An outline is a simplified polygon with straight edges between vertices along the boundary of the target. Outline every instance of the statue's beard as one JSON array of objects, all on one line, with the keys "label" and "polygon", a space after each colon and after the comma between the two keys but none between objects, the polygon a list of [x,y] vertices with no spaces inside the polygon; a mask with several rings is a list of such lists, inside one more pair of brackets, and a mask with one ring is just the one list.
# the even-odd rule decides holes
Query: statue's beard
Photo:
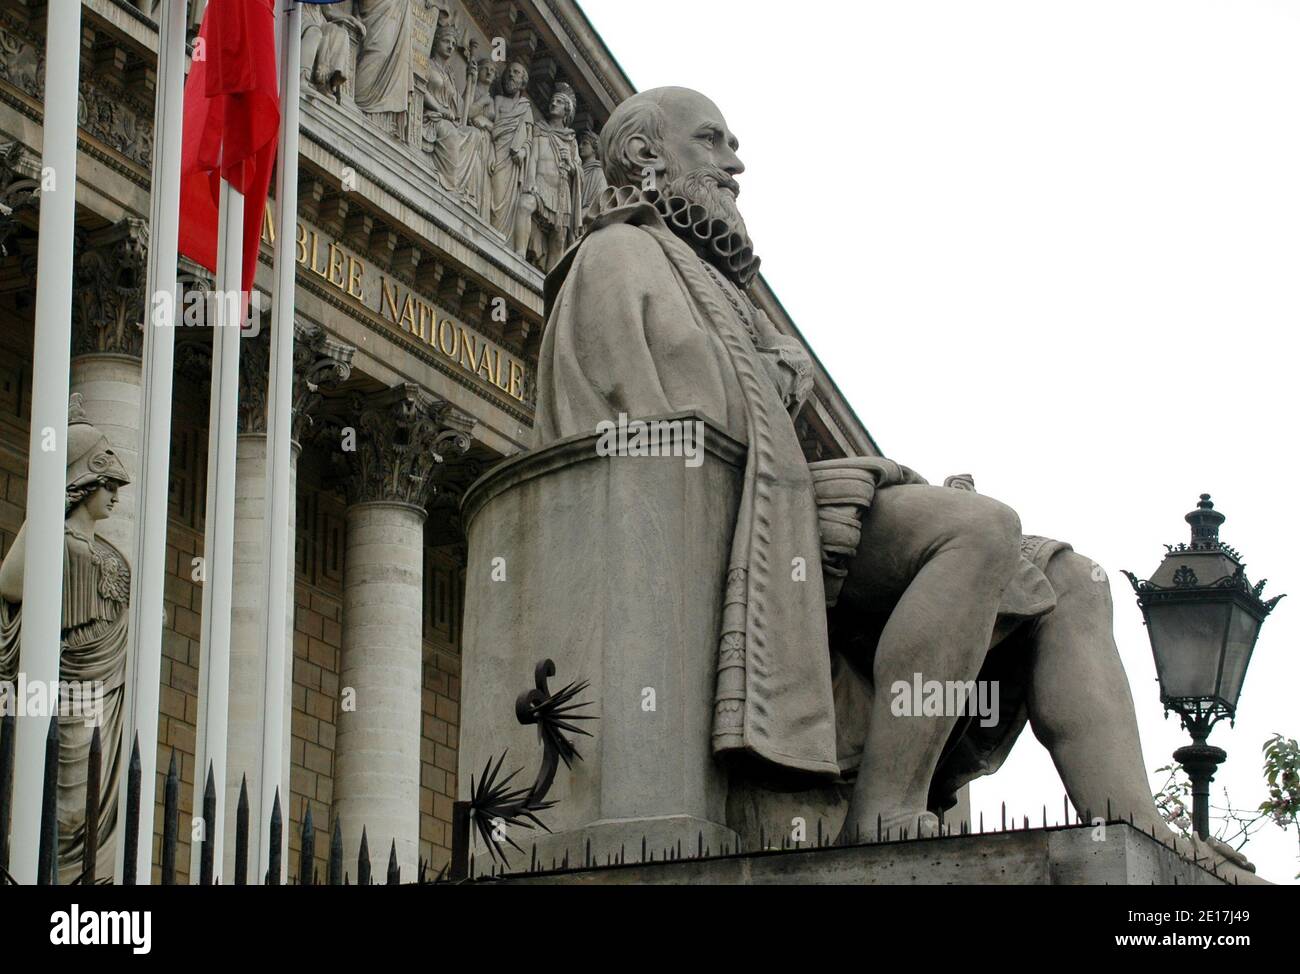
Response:
[{"label": "statue's beard", "polygon": [[[665,197],[680,196],[689,202],[703,207],[710,219],[722,220],[730,230],[740,235],[748,246],[750,241],[744,220],[739,211],[736,198],[739,188],[734,179],[723,170],[705,166],[667,181],[661,190]],[[734,193],[723,187],[734,187]]]}]

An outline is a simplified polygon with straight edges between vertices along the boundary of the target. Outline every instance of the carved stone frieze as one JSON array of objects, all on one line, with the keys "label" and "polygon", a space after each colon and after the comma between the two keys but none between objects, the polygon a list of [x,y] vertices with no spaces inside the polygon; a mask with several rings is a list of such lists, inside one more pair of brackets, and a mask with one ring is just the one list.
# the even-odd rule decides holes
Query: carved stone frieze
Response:
[{"label": "carved stone frieze", "polygon": [[[145,73],[128,68],[129,60],[123,52],[110,45],[92,60],[93,67],[80,78],[78,98],[78,124],[82,131],[140,166],[148,167],[152,155],[153,127],[153,92]],[[0,79],[39,102],[44,96],[44,54],[42,41],[0,18]]]}]

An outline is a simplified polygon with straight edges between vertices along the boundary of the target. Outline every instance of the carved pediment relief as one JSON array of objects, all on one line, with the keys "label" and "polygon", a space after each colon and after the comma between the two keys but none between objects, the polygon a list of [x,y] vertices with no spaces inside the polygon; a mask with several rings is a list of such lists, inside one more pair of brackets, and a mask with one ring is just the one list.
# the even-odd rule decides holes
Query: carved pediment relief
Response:
[{"label": "carved pediment relief", "polygon": [[432,177],[440,192],[540,269],[547,271],[581,231],[583,205],[600,173],[593,138],[579,148],[579,135],[592,122],[551,54],[516,5],[454,0],[347,0],[326,6],[304,6],[302,48],[304,95],[329,111],[356,113],[382,139],[414,156]]}]

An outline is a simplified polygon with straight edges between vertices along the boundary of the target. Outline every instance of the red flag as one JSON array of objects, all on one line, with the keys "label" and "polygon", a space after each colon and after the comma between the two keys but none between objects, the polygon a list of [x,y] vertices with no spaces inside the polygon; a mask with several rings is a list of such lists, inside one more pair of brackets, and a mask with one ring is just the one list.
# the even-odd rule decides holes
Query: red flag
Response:
[{"label": "red flag", "polygon": [[245,197],[243,248],[242,292],[251,293],[257,261],[265,203],[274,164],[280,117],[272,0],[209,0],[202,20],[194,57],[185,87],[181,175],[179,251],[215,273],[216,269],[219,179],[224,178]]}]

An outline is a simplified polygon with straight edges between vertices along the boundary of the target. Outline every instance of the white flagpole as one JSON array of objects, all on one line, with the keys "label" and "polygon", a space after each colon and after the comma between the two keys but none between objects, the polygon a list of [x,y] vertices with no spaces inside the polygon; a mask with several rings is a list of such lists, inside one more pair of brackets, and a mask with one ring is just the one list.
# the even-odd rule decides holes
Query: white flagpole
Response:
[{"label": "white flagpole", "polygon": [[115,880],[122,883],[125,871],[125,820],[131,750],[138,738],[141,769],[137,842],[134,866],[136,883],[152,882],[153,841],[164,588],[168,508],[174,348],[174,328],[180,316],[176,269],[177,263],[187,0],[165,0],[159,11],[159,42],[150,210],[150,237],[146,294],[151,297],[144,333],[142,369],[143,389],[137,481],[138,508],[133,533],[127,664],[119,791]]},{"label": "white flagpole", "polygon": [[[228,716],[230,652],[239,363],[241,333],[244,197],[222,178],[220,192],[216,293],[217,297],[213,341],[203,575],[203,589],[200,640],[199,708],[195,758],[193,814],[197,820],[202,814],[207,774],[211,763],[215,789],[215,816],[211,829],[204,834],[204,841],[212,844],[215,876],[222,868]],[[191,843],[191,880],[197,880],[204,842]]]},{"label": "white flagpole", "polygon": [[[78,100],[81,4],[49,5],[46,44],[43,143],[36,292],[34,357],[25,532],[25,553],[19,667],[29,686],[39,681],[48,687],[58,682],[61,647],[65,503],[75,209]],[[37,884],[46,736],[54,708],[44,719],[30,714],[16,720],[15,775],[13,796],[11,873],[20,884]]]},{"label": "white flagpole", "polygon": [[[268,827],[270,807],[279,788],[283,821],[289,822],[288,793],[283,790],[287,777],[284,761],[290,729],[286,687],[292,671],[286,636],[286,620],[294,609],[290,597],[293,566],[289,520],[295,500],[290,491],[293,342],[295,319],[296,257],[294,249],[298,188],[301,5],[290,1],[279,24],[281,125],[277,155],[274,272],[266,450],[265,514],[267,527],[267,577],[264,625],[264,708],[260,790],[255,805],[262,814],[250,824],[262,837]],[[258,839],[258,877],[269,870],[270,842]],[[288,857],[286,849],[281,857],[281,883],[287,879]]]}]

